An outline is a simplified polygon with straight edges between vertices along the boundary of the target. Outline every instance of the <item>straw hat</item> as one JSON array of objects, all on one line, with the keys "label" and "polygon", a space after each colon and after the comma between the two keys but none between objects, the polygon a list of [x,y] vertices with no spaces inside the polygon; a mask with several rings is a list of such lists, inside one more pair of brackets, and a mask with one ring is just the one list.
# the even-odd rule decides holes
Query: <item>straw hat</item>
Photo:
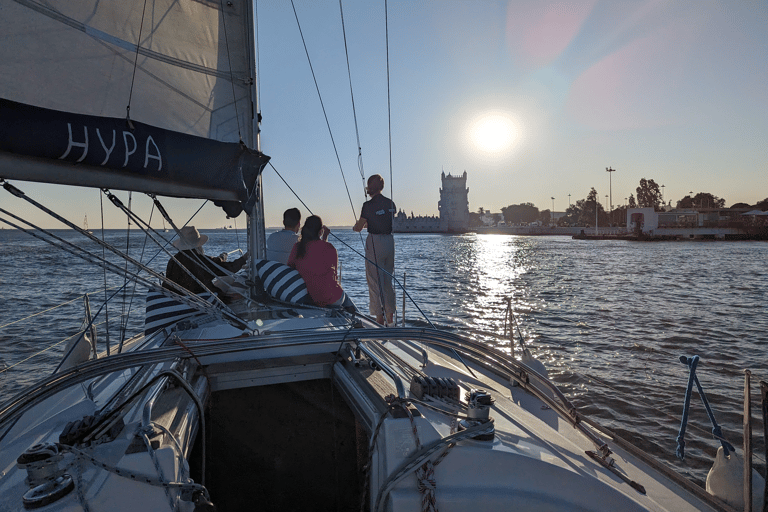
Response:
[{"label": "straw hat", "polygon": [[188,250],[200,247],[208,241],[208,236],[204,234],[201,235],[194,226],[185,226],[179,230],[179,238],[171,244],[179,250]]}]

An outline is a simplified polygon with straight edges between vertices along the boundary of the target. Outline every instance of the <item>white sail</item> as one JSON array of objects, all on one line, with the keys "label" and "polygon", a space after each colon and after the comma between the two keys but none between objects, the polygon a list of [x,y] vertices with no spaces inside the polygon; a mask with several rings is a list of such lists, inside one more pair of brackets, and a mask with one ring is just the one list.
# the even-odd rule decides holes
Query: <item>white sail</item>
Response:
[{"label": "white sail", "polygon": [[[182,180],[185,170],[200,159],[182,155],[202,147],[196,139],[184,139],[165,147],[166,137],[191,136],[234,145],[224,147],[238,149],[240,140],[251,150],[255,149],[254,67],[251,2],[245,0],[223,2],[162,0],[103,2],[92,0],[5,0],[0,8],[0,31],[4,38],[0,50],[0,98],[3,102],[3,118],[10,121],[0,127],[5,139],[12,139],[17,130],[25,130],[15,143],[0,146],[0,177],[144,190],[170,195],[244,200],[246,184],[226,183],[219,187]],[[234,155],[211,157],[212,163],[226,160],[226,167],[244,167],[236,151]],[[46,164],[61,166],[69,162],[79,164],[77,170],[47,174]],[[167,170],[172,185],[154,183],[159,177]],[[23,121],[40,118],[39,124],[27,129]],[[145,125],[161,132],[134,133]],[[117,179],[107,168],[121,171]],[[99,125],[103,119],[112,124]],[[35,107],[48,110],[24,110]]]}]

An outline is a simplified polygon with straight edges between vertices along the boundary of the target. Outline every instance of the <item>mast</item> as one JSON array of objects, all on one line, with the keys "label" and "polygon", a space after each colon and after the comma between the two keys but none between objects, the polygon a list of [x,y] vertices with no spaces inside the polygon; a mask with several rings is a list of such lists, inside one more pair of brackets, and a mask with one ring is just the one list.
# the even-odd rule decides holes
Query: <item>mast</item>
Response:
[{"label": "mast", "polygon": [[[256,259],[262,259],[266,257],[266,243],[263,198],[263,189],[261,172],[256,179],[255,188],[256,200],[250,210],[246,212],[248,216],[248,247],[251,255],[249,272],[251,276],[258,275],[255,266]],[[260,106],[258,102],[257,79],[255,60],[255,21],[253,2],[245,2],[247,9],[247,24],[250,28],[248,38],[248,46],[251,83],[250,89],[252,109],[252,128],[248,134],[250,140],[246,141],[249,147],[261,152],[260,143]]]}]

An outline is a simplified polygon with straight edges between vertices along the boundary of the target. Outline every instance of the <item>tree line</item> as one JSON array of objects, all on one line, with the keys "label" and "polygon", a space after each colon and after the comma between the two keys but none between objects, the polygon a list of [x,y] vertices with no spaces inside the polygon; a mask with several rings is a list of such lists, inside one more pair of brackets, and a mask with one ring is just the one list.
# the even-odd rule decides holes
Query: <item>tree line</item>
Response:
[{"label": "tree line", "polygon": [[[596,217],[599,225],[617,225],[626,223],[626,208],[652,208],[656,211],[660,211],[666,206],[671,206],[672,200],[665,204],[660,186],[652,179],[648,180],[643,178],[636,189],[636,194],[630,194],[625,204],[619,205],[611,212],[607,211],[599,201],[597,192],[593,186],[585,198],[578,200],[567,208],[564,215],[555,220],[557,225],[566,226],[594,226]],[[549,209],[539,210],[532,202],[516,204],[501,208],[503,220],[506,224],[529,224],[537,222],[546,225],[552,224],[552,213]],[[675,207],[679,209],[704,208],[725,208],[726,200],[707,192],[700,192],[694,195],[692,192],[677,201]],[[768,197],[754,205],[743,203],[734,204],[729,208],[751,208],[768,211]],[[486,213],[481,207],[477,213],[470,213],[470,223],[472,227],[483,225],[481,218]]]}]

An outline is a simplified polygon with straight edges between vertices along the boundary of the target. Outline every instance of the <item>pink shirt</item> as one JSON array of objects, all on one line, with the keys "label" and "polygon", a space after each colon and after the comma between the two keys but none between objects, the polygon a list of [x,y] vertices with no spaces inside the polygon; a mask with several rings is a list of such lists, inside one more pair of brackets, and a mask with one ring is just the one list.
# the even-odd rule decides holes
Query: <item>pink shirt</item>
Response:
[{"label": "pink shirt", "polygon": [[307,243],[305,256],[298,260],[296,256],[299,243],[294,245],[288,259],[288,265],[296,269],[305,281],[308,294],[317,305],[324,306],[338,301],[343,296],[343,290],[337,280],[338,255],[333,245],[323,240],[314,240]]}]

